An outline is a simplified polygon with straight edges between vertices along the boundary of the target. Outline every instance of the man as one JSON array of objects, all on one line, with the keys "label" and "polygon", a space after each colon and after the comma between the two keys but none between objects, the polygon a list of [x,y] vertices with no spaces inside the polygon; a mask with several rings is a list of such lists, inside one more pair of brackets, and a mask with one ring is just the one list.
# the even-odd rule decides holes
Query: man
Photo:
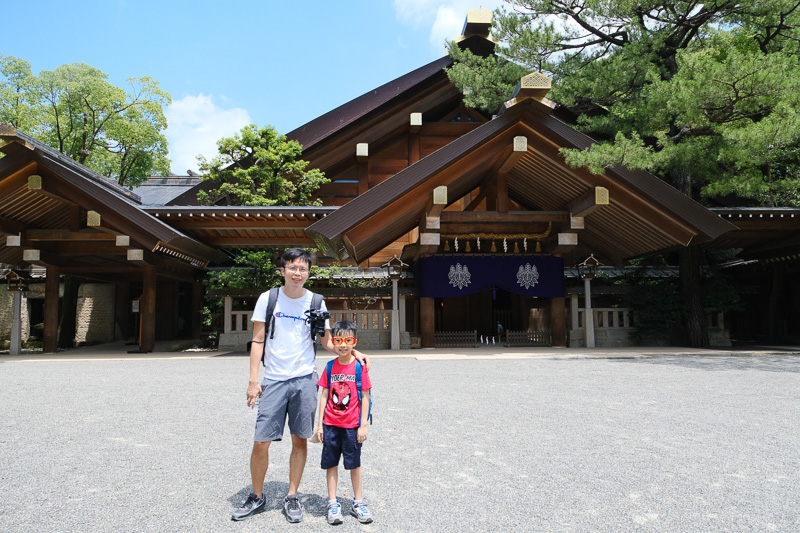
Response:
[{"label": "man", "polygon": [[[250,355],[250,377],[246,394],[248,407],[253,408],[260,397],[254,442],[250,464],[253,491],[241,506],[232,513],[232,520],[243,520],[264,510],[266,501],[262,491],[269,463],[269,449],[271,441],[281,441],[287,417],[292,441],[290,458],[289,491],[284,500],[284,512],[289,522],[300,522],[304,516],[297,493],[307,459],[307,439],[314,434],[314,416],[316,408],[317,374],[314,360],[315,350],[305,312],[311,308],[313,293],[303,288],[310,275],[311,255],[303,249],[296,248],[285,251],[281,259],[281,273],[286,283],[278,292],[271,320],[266,315],[269,297],[269,290],[260,296],[253,314],[253,334]],[[326,319],[324,337],[320,337],[320,343],[326,350],[335,353],[331,342],[330,325]],[[259,386],[258,375],[263,353],[265,372],[263,381]],[[360,353],[356,357],[369,369],[369,363]],[[327,311],[324,301],[320,305],[320,311]]]}]

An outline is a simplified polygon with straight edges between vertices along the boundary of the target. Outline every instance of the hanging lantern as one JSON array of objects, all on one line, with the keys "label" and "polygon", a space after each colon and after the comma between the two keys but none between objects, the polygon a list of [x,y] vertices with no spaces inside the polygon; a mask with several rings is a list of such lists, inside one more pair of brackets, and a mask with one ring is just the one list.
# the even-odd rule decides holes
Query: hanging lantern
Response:
[{"label": "hanging lantern", "polygon": [[496,245],[494,240],[492,240],[491,251],[492,252],[496,252],[497,250]]},{"label": "hanging lantern", "polygon": [[538,253],[542,252],[541,251],[541,244],[538,240],[536,243],[535,251]]},{"label": "hanging lantern", "polygon": [[471,250],[470,243],[471,242],[467,241],[465,250],[466,252],[470,252]]},{"label": "hanging lantern", "polygon": [[449,242],[450,241],[445,240],[444,251],[450,251]]},{"label": "hanging lantern", "polygon": [[519,253],[519,244],[516,240],[514,243],[514,253],[517,254]]}]

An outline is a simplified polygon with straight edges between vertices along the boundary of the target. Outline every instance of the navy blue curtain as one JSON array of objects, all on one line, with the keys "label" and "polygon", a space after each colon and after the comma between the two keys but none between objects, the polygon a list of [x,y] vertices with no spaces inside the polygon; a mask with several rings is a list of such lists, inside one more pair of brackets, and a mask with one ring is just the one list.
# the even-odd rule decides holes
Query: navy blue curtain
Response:
[{"label": "navy blue curtain", "polygon": [[456,297],[470,294],[494,287],[501,288],[510,292],[528,296],[545,297],[564,297],[564,274],[562,258],[550,256],[488,256],[450,255],[421,258],[415,265],[415,275],[422,297]]}]

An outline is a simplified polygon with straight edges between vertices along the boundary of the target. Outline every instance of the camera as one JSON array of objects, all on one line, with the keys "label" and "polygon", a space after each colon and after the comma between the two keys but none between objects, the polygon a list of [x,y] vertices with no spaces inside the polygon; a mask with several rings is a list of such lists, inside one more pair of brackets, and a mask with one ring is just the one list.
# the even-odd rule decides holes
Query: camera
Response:
[{"label": "camera", "polygon": [[306,322],[310,324],[312,336],[316,337],[317,335],[321,336],[325,336],[325,321],[331,318],[330,312],[315,309],[311,309],[304,312],[307,316]]}]

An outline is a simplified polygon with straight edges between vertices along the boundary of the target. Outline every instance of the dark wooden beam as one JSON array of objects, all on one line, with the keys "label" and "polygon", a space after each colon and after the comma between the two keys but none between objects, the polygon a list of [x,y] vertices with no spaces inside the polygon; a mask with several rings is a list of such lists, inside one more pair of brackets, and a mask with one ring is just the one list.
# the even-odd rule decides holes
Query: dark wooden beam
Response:
[{"label": "dark wooden beam", "polygon": [[58,268],[53,266],[46,267],[45,292],[44,319],[43,342],[43,353],[55,353],[57,349],[58,318],[59,300],[60,273]]},{"label": "dark wooden beam", "polygon": [[369,149],[368,143],[358,143],[356,147],[356,155],[358,163],[357,166],[358,188],[358,195],[365,193],[369,187],[369,161],[368,157]]},{"label": "dark wooden beam", "polygon": [[0,199],[26,185],[28,176],[37,170],[37,164],[26,157],[14,158],[7,156],[0,160]]},{"label": "dark wooden beam", "polygon": [[233,229],[249,229],[256,230],[261,229],[266,230],[270,229],[293,230],[302,231],[316,221],[314,220],[300,221],[295,220],[288,221],[249,220],[233,221],[215,220],[215,218],[205,217],[181,217],[177,219],[173,217],[166,219],[160,217],[164,222],[177,229],[184,230],[196,230],[223,231]]},{"label": "dark wooden beam", "polygon": [[7,235],[17,235],[25,231],[28,225],[6,218],[0,217],[0,234]]},{"label": "dark wooden beam", "polygon": [[222,237],[203,237],[202,241],[211,246],[224,247],[249,246],[290,246],[313,247],[314,244],[311,238],[305,236],[291,237],[245,237],[226,236]]},{"label": "dark wooden beam", "polygon": [[547,229],[547,222],[528,222],[523,224],[516,222],[480,222],[477,226],[473,223],[463,222],[441,222],[441,234],[452,235],[479,233],[518,234],[537,234],[545,232]]},{"label": "dark wooden beam", "polygon": [[570,212],[573,217],[585,217],[597,209],[610,203],[609,192],[605,187],[596,186],[575,199],[566,206],[566,210]]},{"label": "dark wooden beam", "polygon": [[91,230],[67,231],[59,229],[31,229],[26,231],[24,237],[29,241],[35,242],[44,241],[67,241],[71,242],[82,241],[89,241],[93,242],[100,241],[114,242],[115,237],[104,232],[99,232]]},{"label": "dark wooden beam", "polygon": [[469,223],[473,224],[480,223],[489,222],[526,224],[540,222],[565,222],[569,220],[569,213],[566,211],[523,211],[504,213],[485,211],[446,211],[441,214],[441,219],[442,223]]},{"label": "dark wooden beam", "polygon": [[28,188],[30,191],[69,206],[73,209],[80,206],[57,192],[53,192],[49,183],[45,186],[45,178],[37,174],[28,176]]}]

